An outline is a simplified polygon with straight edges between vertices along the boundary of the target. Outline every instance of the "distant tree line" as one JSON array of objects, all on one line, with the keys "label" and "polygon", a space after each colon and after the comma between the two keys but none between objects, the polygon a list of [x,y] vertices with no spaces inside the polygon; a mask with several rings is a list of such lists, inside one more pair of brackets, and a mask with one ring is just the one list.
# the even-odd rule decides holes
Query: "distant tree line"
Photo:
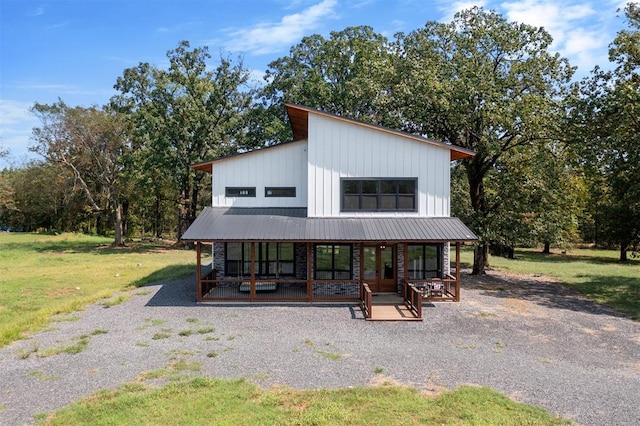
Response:
[{"label": "distant tree line", "polygon": [[125,70],[114,85],[118,92],[105,107],[70,107],[61,100],[51,105],[35,104],[32,109],[42,122],[33,132],[33,148],[43,159],[22,167],[3,170],[0,175],[0,224],[27,231],[40,230],[79,231],[113,235],[118,246],[131,236],[180,237],[203,206],[210,204],[209,179],[188,166],[210,159],[291,139],[283,103],[288,101],[425,136],[474,150],[477,155],[452,165],[452,213],[463,219],[480,238],[475,250],[473,273],[484,273],[491,253],[510,256],[516,246],[566,247],[576,242],[593,242],[600,246],[619,248],[622,262],[629,251],[638,252],[640,231],[640,5],[630,2],[624,11],[628,29],[619,32],[610,45],[611,72],[596,67],[586,79],[571,83],[575,69],[563,58],[549,50],[553,38],[544,29],[508,21],[496,12],[475,8],[458,13],[450,23],[429,22],[422,28],[390,39],[365,26],[303,38],[287,55],[269,63],[264,84],[253,86],[241,58],[220,57],[213,68],[207,47],[192,48],[185,40],[168,53],[168,70],[143,63]]}]

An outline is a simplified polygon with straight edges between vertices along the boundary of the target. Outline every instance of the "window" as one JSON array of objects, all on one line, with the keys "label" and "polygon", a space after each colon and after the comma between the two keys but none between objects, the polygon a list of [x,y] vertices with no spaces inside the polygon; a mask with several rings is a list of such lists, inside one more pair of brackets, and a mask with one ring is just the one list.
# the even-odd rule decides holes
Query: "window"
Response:
[{"label": "window", "polygon": [[408,267],[409,279],[418,279],[439,278],[443,277],[442,271],[443,265],[443,244],[409,244],[407,257]]},{"label": "window", "polygon": [[265,197],[296,197],[296,187],[265,187]]},{"label": "window", "polygon": [[314,275],[315,279],[340,280],[351,280],[353,275],[352,250],[352,245],[318,245],[315,245],[315,257],[314,262],[315,266]]},{"label": "window", "polygon": [[256,197],[256,187],[225,187],[225,197]]},{"label": "window", "polygon": [[417,178],[401,179],[372,178],[374,179],[342,179],[342,211],[416,211],[416,194]]},{"label": "window", "polygon": [[[267,277],[292,276],[295,274],[295,252],[293,243],[256,243],[255,259],[256,263],[255,273],[260,276]],[[251,266],[250,243],[225,243],[225,275],[230,276],[248,276],[251,272]]]}]

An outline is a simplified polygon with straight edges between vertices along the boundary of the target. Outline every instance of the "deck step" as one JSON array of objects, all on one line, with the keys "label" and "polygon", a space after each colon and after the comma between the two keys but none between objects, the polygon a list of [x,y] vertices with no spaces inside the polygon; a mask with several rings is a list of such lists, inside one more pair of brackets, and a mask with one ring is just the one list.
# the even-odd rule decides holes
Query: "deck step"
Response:
[{"label": "deck step", "polygon": [[371,317],[366,319],[369,321],[421,321],[424,319],[418,317],[402,303],[403,304],[374,304],[371,309]]}]

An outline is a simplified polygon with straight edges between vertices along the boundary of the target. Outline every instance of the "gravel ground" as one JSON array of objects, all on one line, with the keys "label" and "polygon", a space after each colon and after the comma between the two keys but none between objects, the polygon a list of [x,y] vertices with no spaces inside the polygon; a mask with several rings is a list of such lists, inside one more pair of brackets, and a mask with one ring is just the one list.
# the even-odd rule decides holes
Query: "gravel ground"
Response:
[{"label": "gravel ground", "polygon": [[[482,277],[463,276],[462,302],[424,304],[425,322],[366,322],[357,306],[229,306],[195,305],[194,278],[160,283],[132,291],[134,296],[126,302],[106,309],[101,303],[69,316],[78,320],[56,321],[51,328],[0,350],[0,425],[34,423],[34,414],[53,411],[100,389],[113,388],[140,377],[142,373],[167,367],[182,359],[202,368],[192,373],[224,378],[245,377],[263,386],[286,385],[297,388],[336,388],[376,383],[382,377],[435,393],[467,383],[492,387],[516,400],[536,405],[583,425],[640,425],[640,324],[590,302],[553,282],[537,277],[506,276],[492,273]],[[84,334],[89,345],[79,353],[39,357],[45,350],[74,344]],[[159,332],[169,337],[157,339]]]}]

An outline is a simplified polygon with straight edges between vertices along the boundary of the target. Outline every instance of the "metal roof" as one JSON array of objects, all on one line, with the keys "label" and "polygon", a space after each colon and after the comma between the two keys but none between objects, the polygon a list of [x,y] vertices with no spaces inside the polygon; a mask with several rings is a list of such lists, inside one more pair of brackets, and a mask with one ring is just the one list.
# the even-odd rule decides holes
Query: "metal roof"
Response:
[{"label": "metal roof", "polygon": [[368,241],[388,242],[393,241],[430,241],[434,242],[459,241],[474,241],[478,238],[456,217],[347,217],[308,218],[306,208],[232,208],[206,207],[181,238],[187,241],[326,241],[347,241],[351,242]]}]

